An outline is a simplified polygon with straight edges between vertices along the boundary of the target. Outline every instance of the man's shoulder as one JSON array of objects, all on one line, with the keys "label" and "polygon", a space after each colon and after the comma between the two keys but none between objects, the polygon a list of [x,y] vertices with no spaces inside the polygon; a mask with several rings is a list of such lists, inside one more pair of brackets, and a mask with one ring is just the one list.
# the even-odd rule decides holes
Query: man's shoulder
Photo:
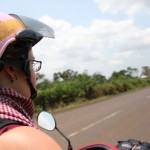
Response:
[{"label": "man's shoulder", "polygon": [[21,127],[17,127],[5,133],[0,136],[0,147],[7,150],[7,149],[16,150],[29,150],[34,149],[39,150],[43,149],[42,150],[54,149],[58,150],[60,149],[57,143],[50,137],[49,136],[38,129],[30,127],[24,126],[19,126]]}]

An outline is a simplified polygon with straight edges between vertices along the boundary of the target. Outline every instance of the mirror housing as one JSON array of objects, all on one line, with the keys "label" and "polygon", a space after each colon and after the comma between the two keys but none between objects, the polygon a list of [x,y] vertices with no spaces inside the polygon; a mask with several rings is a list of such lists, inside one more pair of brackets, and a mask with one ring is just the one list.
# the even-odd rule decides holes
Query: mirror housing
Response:
[{"label": "mirror housing", "polygon": [[40,112],[37,118],[37,121],[38,125],[44,129],[49,130],[47,131],[51,131],[55,129],[56,127],[56,122],[52,114],[51,114],[47,112],[43,111],[41,112]]}]

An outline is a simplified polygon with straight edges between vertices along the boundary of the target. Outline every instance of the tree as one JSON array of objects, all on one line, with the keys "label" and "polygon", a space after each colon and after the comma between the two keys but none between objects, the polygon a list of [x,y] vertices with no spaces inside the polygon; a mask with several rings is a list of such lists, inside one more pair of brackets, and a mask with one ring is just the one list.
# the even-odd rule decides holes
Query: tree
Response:
[{"label": "tree", "polygon": [[39,83],[43,82],[44,78],[45,80],[45,75],[43,74],[37,73],[37,77],[38,77],[37,83]]},{"label": "tree", "polygon": [[107,81],[106,77],[102,75],[99,73],[94,73],[93,76],[92,76],[95,81],[100,84],[105,83]]},{"label": "tree", "polygon": [[144,76],[149,77],[150,77],[150,67],[148,66],[143,66],[142,69],[141,78],[144,74]]},{"label": "tree", "polygon": [[53,76],[53,80],[56,82],[60,81],[60,72],[58,73],[54,73]]},{"label": "tree", "polygon": [[37,89],[40,90],[38,89],[42,90],[45,90],[50,87],[51,82],[47,79],[44,79],[43,81],[37,84]]},{"label": "tree", "polygon": [[124,78],[126,78],[126,75],[127,71],[126,70],[122,70],[118,72],[113,71],[115,72],[112,73],[112,75],[109,79],[109,81],[116,80],[123,77]]},{"label": "tree", "polygon": [[138,69],[137,68],[127,67],[127,72],[126,73],[127,77],[131,77],[129,78],[136,76],[137,76],[138,72]]},{"label": "tree", "polygon": [[65,71],[61,73],[62,72],[54,73],[53,78],[54,81],[66,81],[70,80],[74,78],[78,75],[78,72],[76,71],[74,71],[70,69],[69,69]]}]

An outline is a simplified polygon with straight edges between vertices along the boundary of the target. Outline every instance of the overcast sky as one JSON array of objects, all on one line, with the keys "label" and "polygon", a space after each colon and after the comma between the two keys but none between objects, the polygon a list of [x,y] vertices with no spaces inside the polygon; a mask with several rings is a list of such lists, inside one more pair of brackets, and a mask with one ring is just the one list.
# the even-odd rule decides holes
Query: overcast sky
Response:
[{"label": "overcast sky", "polygon": [[44,0],[40,1],[36,0],[1,0],[0,11],[7,13],[16,13],[34,18],[46,23],[54,29],[56,38],[54,39],[44,39],[33,48],[36,58],[43,61],[42,69],[40,73],[43,73],[52,80],[53,73],[60,72],[70,69],[81,73],[87,69],[89,74],[100,73],[108,77],[112,74],[113,71],[117,71],[131,67],[140,69],[143,66],[150,66],[150,0]]}]

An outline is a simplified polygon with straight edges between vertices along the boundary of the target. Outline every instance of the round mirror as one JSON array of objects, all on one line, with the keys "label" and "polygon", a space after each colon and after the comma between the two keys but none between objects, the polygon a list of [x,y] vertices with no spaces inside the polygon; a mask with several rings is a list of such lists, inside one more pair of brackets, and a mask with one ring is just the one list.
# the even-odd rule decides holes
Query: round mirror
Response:
[{"label": "round mirror", "polygon": [[43,111],[40,113],[39,113],[37,121],[39,126],[45,129],[50,131],[55,129],[56,125],[55,119],[54,119],[53,115],[47,112]]}]

